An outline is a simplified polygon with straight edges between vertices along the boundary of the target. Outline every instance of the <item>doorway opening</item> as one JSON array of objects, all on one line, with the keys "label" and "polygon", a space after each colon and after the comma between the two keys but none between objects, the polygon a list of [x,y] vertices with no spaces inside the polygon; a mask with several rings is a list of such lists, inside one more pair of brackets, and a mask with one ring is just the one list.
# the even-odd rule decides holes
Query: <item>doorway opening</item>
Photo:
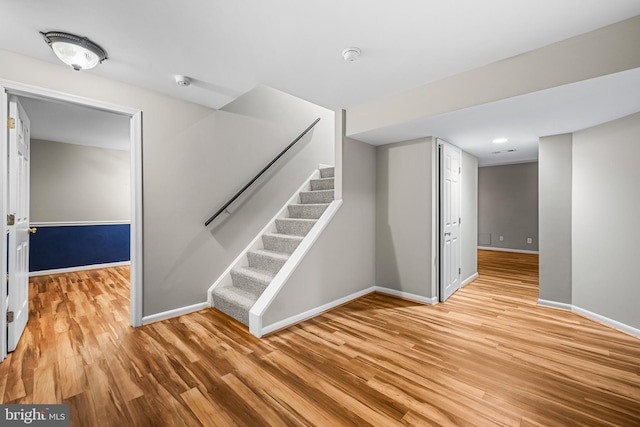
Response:
[{"label": "doorway opening", "polygon": [[[12,123],[10,119],[9,98],[15,97],[42,100],[60,104],[87,108],[97,111],[119,115],[128,119],[129,125],[130,169],[130,311],[130,324],[135,327],[142,325],[142,174],[141,145],[142,141],[141,128],[141,111],[129,108],[40,88],[9,82],[0,82],[0,94],[2,101],[0,108],[3,125],[0,167],[0,183],[2,191],[0,219],[9,219],[8,193],[9,187],[9,136]],[[6,317],[9,302],[8,297],[14,284],[10,282],[0,288],[0,361],[5,360],[7,353],[7,321],[12,319]],[[6,277],[8,272],[8,251],[9,235],[2,232],[3,240],[0,244],[0,273]]]}]

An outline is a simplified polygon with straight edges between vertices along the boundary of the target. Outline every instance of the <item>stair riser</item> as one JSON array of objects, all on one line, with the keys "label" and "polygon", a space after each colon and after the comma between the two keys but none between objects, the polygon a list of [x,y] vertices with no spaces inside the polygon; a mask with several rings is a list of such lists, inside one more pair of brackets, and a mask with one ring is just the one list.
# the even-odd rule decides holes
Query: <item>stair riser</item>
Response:
[{"label": "stair riser", "polygon": [[279,259],[273,258],[259,254],[248,252],[247,256],[249,263],[249,267],[269,272],[275,275],[282,267],[286,262],[286,260]]},{"label": "stair riser", "polygon": [[242,323],[248,326],[249,324],[249,314],[250,308],[246,309],[239,306],[233,302],[221,297],[214,292],[213,295],[213,299],[214,307],[220,311],[232,317]]},{"label": "stair riser", "polygon": [[333,177],[328,179],[312,179],[310,182],[310,187],[312,191],[323,190],[333,190],[334,188],[334,181]]},{"label": "stair riser", "polygon": [[320,174],[321,178],[329,178],[334,177],[334,168],[332,167],[330,168],[324,168],[320,169]]},{"label": "stair riser", "polygon": [[286,220],[282,220],[278,219],[276,222],[276,228],[279,233],[291,235],[302,236],[306,236],[311,229],[315,225],[315,221],[304,221]]},{"label": "stair riser", "polygon": [[290,205],[288,208],[289,213],[289,217],[293,218],[310,219],[318,219],[327,208],[329,206],[310,206]]},{"label": "stair riser", "polygon": [[300,241],[296,240],[264,235],[262,236],[263,244],[265,249],[283,253],[292,254],[300,243]]},{"label": "stair riser", "polygon": [[310,204],[327,203],[331,203],[334,199],[334,193],[332,189],[327,191],[302,192],[300,194],[300,199],[302,204]]}]

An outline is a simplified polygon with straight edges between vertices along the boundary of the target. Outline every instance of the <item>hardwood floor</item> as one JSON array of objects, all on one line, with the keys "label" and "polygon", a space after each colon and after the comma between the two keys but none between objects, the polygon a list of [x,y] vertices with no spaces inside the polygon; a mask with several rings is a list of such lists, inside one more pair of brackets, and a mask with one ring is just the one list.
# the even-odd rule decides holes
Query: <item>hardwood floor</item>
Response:
[{"label": "hardwood floor", "polygon": [[479,251],[479,278],[452,296],[446,303],[428,306],[375,293],[258,341],[247,333],[244,326],[211,309],[134,329],[128,326],[128,269],[115,268],[31,279],[31,319],[17,349],[0,367],[0,397],[3,403],[69,403],[72,426],[347,426],[439,425],[452,426],[640,426],[640,340],[570,312],[537,306],[537,256]]}]

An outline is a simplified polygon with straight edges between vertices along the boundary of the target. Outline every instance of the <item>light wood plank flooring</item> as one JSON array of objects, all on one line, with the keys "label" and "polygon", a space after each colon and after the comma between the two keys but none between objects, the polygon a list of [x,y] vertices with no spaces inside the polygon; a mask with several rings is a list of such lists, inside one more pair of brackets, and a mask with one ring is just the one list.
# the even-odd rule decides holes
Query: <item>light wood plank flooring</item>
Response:
[{"label": "light wood plank flooring", "polygon": [[570,312],[537,306],[537,256],[479,251],[479,278],[453,295],[447,303],[429,306],[378,294],[370,295],[261,340],[248,335],[244,326],[211,309],[134,329],[128,326],[128,268],[114,268],[31,279],[31,318],[17,350],[0,366],[0,398],[3,403],[69,403],[72,426],[368,426],[414,425],[419,426],[640,426],[640,340]]}]

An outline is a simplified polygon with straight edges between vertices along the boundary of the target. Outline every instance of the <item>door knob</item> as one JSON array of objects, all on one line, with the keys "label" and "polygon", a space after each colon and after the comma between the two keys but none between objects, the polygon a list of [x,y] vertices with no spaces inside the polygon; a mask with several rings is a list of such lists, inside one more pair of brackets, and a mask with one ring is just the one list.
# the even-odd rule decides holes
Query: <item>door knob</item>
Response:
[{"label": "door knob", "polygon": [[33,234],[35,234],[37,232],[37,228],[35,227],[31,228],[28,228],[28,233]]}]

